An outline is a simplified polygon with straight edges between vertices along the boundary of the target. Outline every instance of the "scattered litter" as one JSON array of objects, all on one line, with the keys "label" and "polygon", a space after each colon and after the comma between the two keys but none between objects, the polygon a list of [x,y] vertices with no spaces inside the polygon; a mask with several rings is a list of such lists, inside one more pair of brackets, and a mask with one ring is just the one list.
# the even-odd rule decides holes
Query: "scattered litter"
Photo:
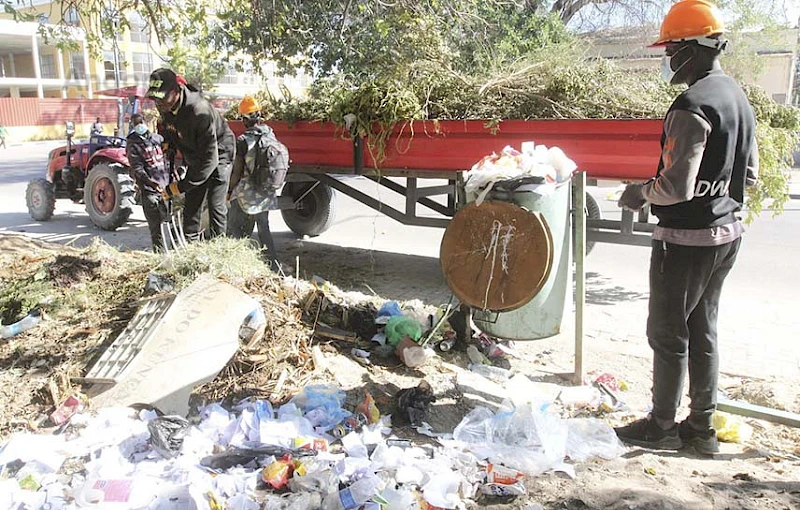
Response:
[{"label": "scattered litter", "polygon": [[369,358],[371,354],[369,351],[367,351],[360,349],[354,348],[350,351],[353,356],[363,358]]},{"label": "scattered litter", "polygon": [[567,421],[568,433],[566,454],[573,462],[583,462],[596,457],[608,460],[618,457],[624,453],[625,449],[612,428],[600,420],[592,418],[585,419],[571,419]]},{"label": "scattered litter", "polygon": [[239,333],[240,341],[244,344],[246,349],[250,350],[263,338],[266,328],[267,322],[263,307],[258,302],[254,300],[253,305],[253,309],[245,318],[243,323],[240,328]]},{"label": "scattered litter", "polygon": [[187,419],[180,416],[162,416],[154,419],[148,422],[147,427],[150,434],[150,441],[155,450],[166,459],[175,458],[180,452],[185,438],[189,430],[190,425]]},{"label": "scattered litter", "polygon": [[525,477],[524,473],[501,466],[496,465],[489,463],[486,469],[486,483],[481,485],[481,491],[483,494],[501,497],[519,496],[527,494],[523,481]]},{"label": "scattered litter", "polygon": [[512,375],[511,371],[503,368],[489,365],[479,364],[471,364],[467,366],[469,370],[484,377],[497,383],[502,384],[509,379]]},{"label": "scattered litter", "polygon": [[395,346],[399,344],[403,339],[408,338],[415,342],[419,341],[422,335],[422,327],[419,322],[411,318],[404,316],[394,316],[389,319],[386,325],[385,331],[389,344]]},{"label": "scattered litter", "polygon": [[378,311],[377,316],[375,320],[376,324],[387,324],[392,317],[399,317],[403,315],[400,304],[395,301],[389,301],[384,304]]},{"label": "scattered litter", "polygon": [[410,368],[417,368],[423,366],[426,362],[428,357],[425,349],[417,344],[409,337],[404,337],[396,346],[395,350],[396,354],[404,364]]},{"label": "scattered litter", "polygon": [[490,359],[497,358],[504,358],[506,353],[499,343],[496,342],[487,335],[482,333],[478,338],[480,349],[483,354]]},{"label": "scattered litter", "polygon": [[37,308],[33,310],[26,316],[22,319],[12,324],[4,326],[0,325],[0,338],[6,339],[17,335],[34,327],[40,323],[42,319],[42,313],[41,309]]},{"label": "scattered litter", "polygon": [[279,490],[286,487],[297,466],[289,454],[279,459],[274,461],[264,468],[261,475],[263,481],[275,489]]},{"label": "scattered litter", "polygon": [[467,347],[467,354],[469,358],[471,363],[475,365],[486,364],[490,364],[489,360],[483,355],[475,345],[471,345]]},{"label": "scattered litter", "polygon": [[152,272],[147,275],[144,292],[144,296],[149,296],[163,293],[172,292],[175,288],[175,282],[170,278],[161,274]]},{"label": "scattered litter", "polygon": [[67,422],[77,413],[84,409],[84,403],[75,396],[70,396],[62,402],[50,416],[50,420],[55,426],[60,426]]},{"label": "scattered litter", "polygon": [[725,442],[740,443],[748,441],[752,437],[753,431],[752,427],[744,422],[740,419],[730,414],[719,412],[715,412],[712,418],[712,424],[717,434],[717,438],[721,441]]},{"label": "scattered litter", "polygon": [[424,380],[416,387],[401,390],[396,394],[398,412],[398,416],[401,420],[400,423],[408,423],[416,427],[421,425],[427,417],[431,403],[436,400],[433,390],[429,383]]},{"label": "scattered litter", "polygon": [[444,333],[441,341],[437,345],[440,351],[444,352],[448,352],[454,347],[457,340],[457,334],[453,331],[449,331]]},{"label": "scattered litter", "polygon": [[557,399],[567,408],[590,408],[595,409],[602,403],[601,393],[598,389],[592,386],[576,386],[572,387],[566,387],[562,389]]},{"label": "scattered litter", "polygon": [[622,391],[627,391],[629,385],[623,380],[618,379],[613,375],[608,373],[604,373],[594,378],[593,382],[596,383],[601,384],[611,391],[613,392]]}]

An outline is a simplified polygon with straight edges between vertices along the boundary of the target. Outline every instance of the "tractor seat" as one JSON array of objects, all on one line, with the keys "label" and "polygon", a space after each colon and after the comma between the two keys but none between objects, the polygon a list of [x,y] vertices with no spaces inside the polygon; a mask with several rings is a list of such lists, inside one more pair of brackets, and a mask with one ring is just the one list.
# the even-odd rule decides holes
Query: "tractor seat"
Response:
[{"label": "tractor seat", "polygon": [[113,147],[126,148],[126,139],[120,137],[101,135],[95,134],[90,137],[89,144],[89,153],[92,154],[97,150],[109,147]]}]

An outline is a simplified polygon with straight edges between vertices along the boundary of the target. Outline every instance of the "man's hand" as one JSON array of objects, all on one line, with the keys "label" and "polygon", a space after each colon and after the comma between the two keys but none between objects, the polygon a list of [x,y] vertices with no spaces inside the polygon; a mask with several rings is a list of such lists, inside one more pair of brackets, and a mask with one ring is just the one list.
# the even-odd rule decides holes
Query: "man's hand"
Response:
[{"label": "man's hand", "polygon": [[162,197],[164,201],[169,201],[173,197],[178,195],[181,193],[178,187],[178,183],[172,182],[174,183],[169,184],[166,188],[161,191]]},{"label": "man's hand", "polygon": [[627,185],[618,202],[618,206],[626,210],[637,211],[643,208],[646,202],[642,195],[642,184],[636,183]]}]

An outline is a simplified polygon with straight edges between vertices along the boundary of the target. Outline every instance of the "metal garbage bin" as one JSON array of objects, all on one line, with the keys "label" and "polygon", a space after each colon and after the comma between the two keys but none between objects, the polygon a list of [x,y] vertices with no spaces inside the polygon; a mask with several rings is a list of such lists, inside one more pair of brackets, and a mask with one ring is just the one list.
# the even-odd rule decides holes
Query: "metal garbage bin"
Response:
[{"label": "metal garbage bin", "polygon": [[537,191],[489,192],[483,205],[470,204],[456,215],[444,235],[440,257],[440,261],[447,283],[459,299],[473,308],[475,325],[488,335],[511,340],[533,340],[547,338],[560,333],[565,306],[572,298],[571,274],[572,262],[570,214],[571,184],[568,180],[542,193]]}]

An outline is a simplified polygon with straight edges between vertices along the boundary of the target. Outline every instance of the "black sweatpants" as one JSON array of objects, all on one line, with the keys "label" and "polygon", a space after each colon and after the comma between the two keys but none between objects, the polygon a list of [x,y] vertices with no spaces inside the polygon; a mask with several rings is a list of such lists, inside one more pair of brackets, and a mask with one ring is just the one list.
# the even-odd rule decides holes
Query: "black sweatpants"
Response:
[{"label": "black sweatpants", "polygon": [[717,340],[717,321],[719,301],[723,283],[735,262],[741,239],[724,245],[711,247],[696,247],[677,245],[654,240],[652,244],[649,313],[647,328],[649,343],[654,352],[653,371],[653,416],[664,421],[674,420],[681,398],[687,367],[689,372],[690,424],[701,430],[711,427],[711,418],[716,408],[718,383],[719,355]]},{"label": "black sweatpants", "polygon": [[225,234],[227,213],[226,198],[230,173],[230,163],[224,163],[217,167],[207,180],[199,186],[186,191],[184,215],[184,231],[188,240],[192,241],[201,239],[201,228],[202,204],[207,199],[209,218],[209,231],[205,238],[209,239]]},{"label": "black sweatpants", "polygon": [[227,237],[242,239],[250,238],[256,225],[258,226],[258,237],[261,247],[267,250],[266,256],[269,261],[270,266],[274,271],[278,271],[280,265],[277,259],[275,244],[269,226],[269,210],[264,211],[253,215],[248,214],[242,210],[238,200],[231,200],[228,212]]}]

